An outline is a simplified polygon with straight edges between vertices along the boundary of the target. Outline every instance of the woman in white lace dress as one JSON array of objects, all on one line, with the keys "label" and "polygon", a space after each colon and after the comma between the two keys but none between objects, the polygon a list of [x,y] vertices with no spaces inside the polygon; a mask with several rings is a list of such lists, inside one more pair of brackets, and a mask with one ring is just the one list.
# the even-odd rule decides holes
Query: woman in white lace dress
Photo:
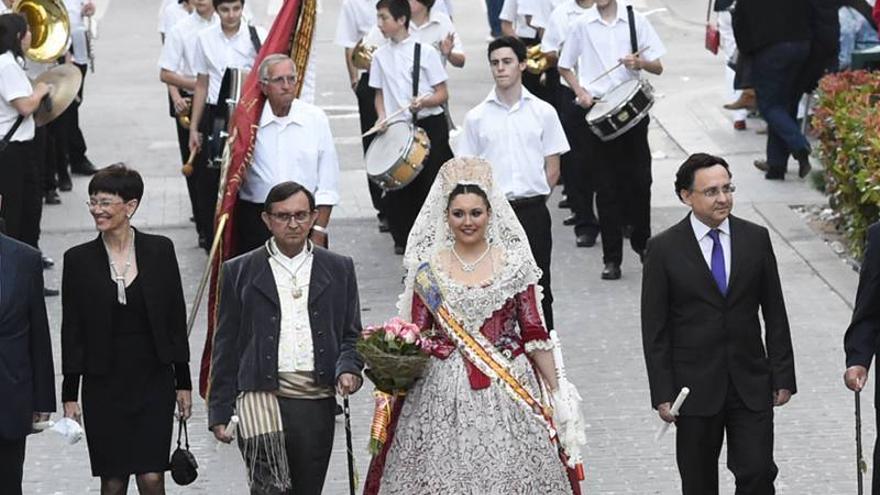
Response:
[{"label": "woman in white lace dress", "polygon": [[526,236],[505,199],[493,189],[491,167],[486,161],[468,158],[451,160],[442,168],[409,237],[404,263],[407,269],[406,286],[399,303],[401,316],[434,333],[438,344],[423,378],[403,397],[396,400],[385,446],[372,460],[364,494],[580,494],[575,468],[579,460],[579,447],[585,441],[576,392],[570,382],[558,379],[552,340],[545,328],[540,308],[539,271],[530,252]]}]

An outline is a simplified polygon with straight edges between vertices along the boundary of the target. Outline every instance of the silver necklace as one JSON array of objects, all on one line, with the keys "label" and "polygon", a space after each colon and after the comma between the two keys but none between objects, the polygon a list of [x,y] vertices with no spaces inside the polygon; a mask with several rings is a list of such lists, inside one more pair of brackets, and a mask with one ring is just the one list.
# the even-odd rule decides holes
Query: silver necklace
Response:
[{"label": "silver necklace", "polygon": [[302,267],[312,256],[312,246],[310,241],[307,241],[305,255],[296,268],[297,269],[292,270],[287,267],[283,259],[281,259],[279,252],[274,249],[271,238],[266,244],[267,249],[272,257],[275,259],[279,266],[287,272],[291,276],[293,289],[292,290],[292,296],[294,299],[298,299],[303,296],[303,292],[299,285],[297,279],[297,274]]},{"label": "silver necklace", "polygon": [[471,263],[465,262],[457,252],[454,245],[453,245],[451,250],[454,256],[457,260],[461,266],[462,270],[467,273],[473,272],[483,259],[487,256],[491,249],[491,245],[487,245],[486,249],[476,260]]},{"label": "silver necklace", "polygon": [[131,266],[134,249],[134,238],[135,234],[133,229],[129,229],[130,240],[124,269],[120,273],[117,268],[108,245],[102,233],[102,241],[106,250],[112,274],[112,277],[117,287],[117,299],[120,305],[127,305],[126,288],[125,284],[126,276]]}]

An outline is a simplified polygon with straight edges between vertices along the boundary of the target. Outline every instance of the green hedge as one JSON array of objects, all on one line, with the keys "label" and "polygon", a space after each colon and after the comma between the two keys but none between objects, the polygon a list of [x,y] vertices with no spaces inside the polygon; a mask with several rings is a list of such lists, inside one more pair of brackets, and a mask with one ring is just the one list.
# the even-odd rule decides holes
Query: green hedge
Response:
[{"label": "green hedge", "polygon": [[880,217],[880,107],[880,72],[853,71],[829,75],[820,80],[819,96],[812,122],[820,141],[819,151],[825,168],[825,192],[829,195],[830,207],[840,214],[843,229],[853,253],[860,258],[863,252],[866,228]]}]

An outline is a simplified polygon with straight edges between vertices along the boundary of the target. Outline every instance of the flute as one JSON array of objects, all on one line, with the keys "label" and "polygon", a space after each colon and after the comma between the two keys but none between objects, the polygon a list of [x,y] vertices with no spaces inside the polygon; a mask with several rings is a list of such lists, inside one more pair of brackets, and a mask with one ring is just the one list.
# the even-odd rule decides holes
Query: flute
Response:
[{"label": "flute", "polygon": [[[683,387],[674,402],[669,412],[674,416],[678,416],[680,408],[687,397],[690,391],[688,387]],[[670,423],[664,422],[658,430],[655,436],[655,442],[661,439],[669,428]]]}]

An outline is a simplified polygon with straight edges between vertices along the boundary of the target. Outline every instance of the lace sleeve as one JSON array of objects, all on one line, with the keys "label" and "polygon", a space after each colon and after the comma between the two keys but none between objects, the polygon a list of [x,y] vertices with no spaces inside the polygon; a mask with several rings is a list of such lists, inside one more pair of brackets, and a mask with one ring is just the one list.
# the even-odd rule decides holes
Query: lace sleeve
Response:
[{"label": "lace sleeve", "polygon": [[526,352],[531,352],[535,350],[548,350],[554,347],[545,326],[538,307],[537,299],[534,285],[529,285],[527,289],[516,295],[517,311],[517,317],[521,335],[522,342],[524,343]]},{"label": "lace sleeve", "polygon": [[412,298],[411,322],[418,326],[421,331],[430,330],[434,325],[433,316],[428,308],[424,304],[418,296],[414,294]]}]

